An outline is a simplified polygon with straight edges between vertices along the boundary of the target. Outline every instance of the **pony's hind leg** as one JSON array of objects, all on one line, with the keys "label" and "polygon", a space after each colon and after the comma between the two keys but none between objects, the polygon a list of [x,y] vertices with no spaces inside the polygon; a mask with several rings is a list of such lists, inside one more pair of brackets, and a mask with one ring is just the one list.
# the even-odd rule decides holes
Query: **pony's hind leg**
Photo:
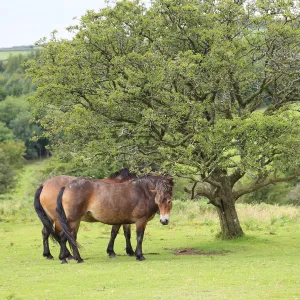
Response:
[{"label": "pony's hind leg", "polygon": [[47,230],[46,227],[43,227],[42,231],[43,243],[43,256],[47,258],[48,259],[54,260],[52,259],[54,259],[50,252],[49,245],[49,237],[50,235]]},{"label": "pony's hind leg", "polygon": [[59,235],[61,236],[60,246],[60,250],[59,259],[60,259],[62,264],[66,264],[68,263],[66,259],[70,253],[66,246],[67,240],[67,239],[63,232]]},{"label": "pony's hind leg", "polygon": [[66,258],[69,260],[74,260],[75,259],[67,248],[66,249]]},{"label": "pony's hind leg", "polygon": [[124,224],[123,227],[124,234],[126,241],[126,252],[129,256],[133,256],[135,255],[131,244],[131,229],[130,224]]},{"label": "pony's hind leg", "polygon": [[[61,238],[59,241],[60,247],[60,253],[59,258],[60,260],[62,255],[63,256],[67,259],[70,260],[74,260],[74,258],[71,254],[67,247],[63,245],[62,244]],[[58,227],[56,224],[55,228],[55,232],[57,236],[61,237],[63,233],[57,229]]]},{"label": "pony's hind leg", "polygon": [[107,254],[108,254],[110,258],[112,258],[116,257],[116,255],[114,251],[114,245],[115,239],[119,231],[121,225],[113,225],[112,228],[111,232],[111,236],[107,249]]},{"label": "pony's hind leg", "polygon": [[77,263],[82,263],[85,261],[81,258],[78,247],[79,245],[77,242],[77,234],[79,229],[80,223],[81,222],[70,222],[69,226],[71,235],[72,236],[73,244],[71,242],[70,245],[71,246],[73,253],[74,259],[77,260]]}]

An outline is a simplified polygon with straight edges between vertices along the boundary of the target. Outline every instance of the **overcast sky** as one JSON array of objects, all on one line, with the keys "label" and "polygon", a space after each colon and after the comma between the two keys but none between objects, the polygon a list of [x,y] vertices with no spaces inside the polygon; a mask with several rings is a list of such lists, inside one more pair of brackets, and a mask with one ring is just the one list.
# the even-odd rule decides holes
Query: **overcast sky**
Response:
[{"label": "overcast sky", "polygon": [[106,6],[105,0],[0,0],[0,47],[7,47],[25,45],[32,45],[38,40],[43,37],[49,37],[51,32],[55,29],[59,31],[60,36],[67,37],[65,27],[75,24],[74,17],[79,17],[85,14],[86,10],[91,9],[97,11]]}]

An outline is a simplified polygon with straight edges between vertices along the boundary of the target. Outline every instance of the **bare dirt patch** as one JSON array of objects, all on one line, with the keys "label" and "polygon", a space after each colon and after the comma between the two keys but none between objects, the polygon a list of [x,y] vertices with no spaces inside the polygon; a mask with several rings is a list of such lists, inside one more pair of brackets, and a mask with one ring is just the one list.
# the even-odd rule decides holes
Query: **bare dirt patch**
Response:
[{"label": "bare dirt patch", "polygon": [[192,255],[209,256],[219,256],[224,255],[230,251],[223,250],[221,251],[205,251],[197,250],[193,248],[179,248],[177,249],[168,249],[166,250],[171,250],[174,254],[175,255]]}]

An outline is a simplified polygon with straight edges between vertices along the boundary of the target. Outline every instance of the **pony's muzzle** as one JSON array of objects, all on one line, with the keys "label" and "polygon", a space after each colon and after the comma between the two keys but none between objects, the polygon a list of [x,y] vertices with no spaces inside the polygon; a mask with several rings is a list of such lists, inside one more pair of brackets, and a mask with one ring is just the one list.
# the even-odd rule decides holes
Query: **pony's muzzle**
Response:
[{"label": "pony's muzzle", "polygon": [[160,215],[160,221],[162,225],[167,225],[169,222],[169,214],[165,215]]}]

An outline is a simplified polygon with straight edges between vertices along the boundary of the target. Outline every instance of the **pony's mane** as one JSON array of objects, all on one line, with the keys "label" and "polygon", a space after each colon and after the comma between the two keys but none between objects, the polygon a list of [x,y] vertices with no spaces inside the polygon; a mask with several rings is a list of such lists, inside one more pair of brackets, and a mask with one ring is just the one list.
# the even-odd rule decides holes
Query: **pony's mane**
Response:
[{"label": "pony's mane", "polygon": [[171,195],[172,197],[174,182],[172,177],[166,174],[162,175],[147,174],[133,179],[135,182],[142,183],[149,183],[154,185],[156,189],[163,192],[163,193],[167,193]]},{"label": "pony's mane", "polygon": [[138,176],[134,173],[131,173],[129,169],[127,168],[123,168],[118,171],[112,174],[107,178],[112,179],[114,179],[118,177],[120,179],[132,179],[137,177]]}]

